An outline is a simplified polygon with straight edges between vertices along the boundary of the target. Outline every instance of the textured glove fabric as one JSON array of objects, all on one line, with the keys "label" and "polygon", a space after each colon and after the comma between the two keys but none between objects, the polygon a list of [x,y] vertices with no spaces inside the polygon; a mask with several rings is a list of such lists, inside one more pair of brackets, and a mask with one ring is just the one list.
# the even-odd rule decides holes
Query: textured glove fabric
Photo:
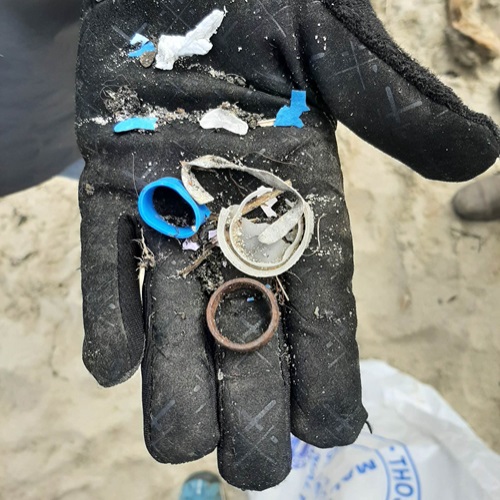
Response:
[{"label": "textured glove fabric", "polygon": [[[254,0],[230,2],[203,0],[87,1],[84,6],[77,75],[77,135],[86,166],[80,182],[82,260],[85,336],[83,354],[85,364],[100,384],[108,387],[127,380],[142,363],[145,444],[156,461],[176,464],[197,459],[218,447],[219,469],[226,480],[237,487],[261,491],[284,480],[291,465],[290,432],[310,444],[325,448],[353,443],[368,418],[361,401],[355,303],[352,292],[353,248],[334,133],[338,119],[362,137],[430,179],[467,180],[488,168],[500,154],[499,131],[487,117],[469,111],[450,90],[403,53],[386,34],[367,1]],[[183,252],[179,242],[143,226],[137,212],[137,196],[145,185],[164,176],[180,177],[180,162],[209,154],[270,171],[291,183],[310,203],[317,220],[311,246],[298,263],[280,278],[287,295],[281,309],[281,327],[271,342],[255,353],[240,354],[217,347],[208,334],[203,315],[213,287],[241,274],[227,264],[219,250],[195,272],[182,279],[177,272],[193,262],[189,253]],[[161,34],[184,35],[215,9],[224,10],[228,11],[207,55],[178,60],[171,72],[144,67],[126,55],[129,48],[126,38],[138,31],[155,41]],[[291,89],[305,90],[310,111],[302,116],[304,128],[254,128],[244,138],[225,131],[203,130],[192,116],[229,102],[246,112],[273,118],[289,101]],[[199,179],[215,199],[211,211],[237,203],[259,184],[246,174],[200,174]],[[146,115],[148,110],[175,112],[182,107],[187,117],[162,124],[154,133],[114,134],[113,121],[119,115]],[[235,337],[243,342],[257,325],[242,305],[231,314]],[[141,298],[137,276],[138,261],[149,263]],[[182,215],[181,203],[171,209]]]}]

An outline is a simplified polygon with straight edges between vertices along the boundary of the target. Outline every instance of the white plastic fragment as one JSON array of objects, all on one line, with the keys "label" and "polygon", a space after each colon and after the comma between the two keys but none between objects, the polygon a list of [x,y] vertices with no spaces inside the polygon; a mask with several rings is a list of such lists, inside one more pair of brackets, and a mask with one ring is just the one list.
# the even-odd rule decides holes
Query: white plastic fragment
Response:
[{"label": "white plastic fragment", "polygon": [[224,129],[238,135],[245,135],[248,133],[249,127],[247,123],[228,110],[218,108],[208,111],[200,120],[200,124],[203,129]]},{"label": "white plastic fragment", "polygon": [[190,239],[187,239],[186,241],[185,239],[182,245],[182,249],[185,251],[196,251],[200,248],[200,244]]},{"label": "white plastic fragment", "polygon": [[194,29],[188,32],[185,36],[177,35],[162,35],[159,40],[158,47],[158,52],[156,58],[156,68],[164,70],[172,70],[175,62],[182,57],[189,57],[195,55],[206,55],[212,48],[212,44],[209,39],[215,34],[222,23],[225,15],[223,11],[216,9],[202,20]]},{"label": "white plastic fragment", "polygon": [[275,123],[275,118],[271,118],[273,119],[265,119],[258,122],[257,125],[260,127],[273,127]]},{"label": "white plastic fragment", "polygon": [[274,189],[293,195],[294,203],[290,202],[291,208],[272,223],[261,222],[256,223],[243,216],[246,206],[260,196],[272,190],[262,187],[251,193],[239,204],[222,209],[219,215],[217,230],[217,238],[221,249],[226,258],[241,272],[254,277],[265,277],[278,276],[295,265],[309,245],[314,229],[314,216],[311,208],[297,190],[275,175],[266,171],[235,164],[216,156],[208,155],[189,162],[183,162],[181,172],[183,184],[197,203],[208,203],[214,199],[200,184],[192,172],[192,167],[208,170],[229,169],[242,171],[255,177]]},{"label": "white plastic fragment", "polygon": [[260,186],[255,192],[255,195],[256,193],[257,197],[260,197],[268,193],[272,192],[272,189],[268,187],[264,186]]},{"label": "white plastic fragment", "polygon": [[[271,198],[261,205],[260,207],[268,218],[277,217],[277,213],[272,209],[272,206],[277,203],[277,198]],[[273,191],[271,188],[267,188],[264,186],[260,186],[255,192],[258,198],[262,196]]]},{"label": "white plastic fragment", "polygon": [[205,205],[210,203],[214,201],[214,197],[204,189],[199,182],[196,177],[192,173],[190,165],[181,162],[182,167],[181,170],[181,179],[184,186],[188,192],[197,203],[201,205]]},{"label": "white plastic fragment", "polygon": [[130,40],[130,45],[132,46],[140,44],[145,44],[149,42],[149,39],[142,35],[143,34],[136,33]]},{"label": "white plastic fragment", "polygon": [[261,208],[263,210],[267,217],[271,218],[273,217],[277,217],[277,213],[274,211],[272,207],[277,203],[277,198],[272,198],[262,205]]}]

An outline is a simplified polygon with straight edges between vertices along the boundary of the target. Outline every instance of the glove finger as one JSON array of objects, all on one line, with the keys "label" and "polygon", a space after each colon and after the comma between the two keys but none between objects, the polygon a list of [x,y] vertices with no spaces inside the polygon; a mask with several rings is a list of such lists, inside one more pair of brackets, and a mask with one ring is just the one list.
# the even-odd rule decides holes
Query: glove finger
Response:
[{"label": "glove finger", "polygon": [[[368,416],[362,405],[358,349],[355,337],[357,323],[355,305],[351,287],[353,268],[353,251],[348,215],[344,199],[339,165],[335,155],[316,149],[316,169],[323,172],[322,182],[311,188],[303,187],[303,192],[314,192],[313,196],[308,198],[315,212],[317,228],[309,250],[292,270],[284,277],[290,301],[286,305],[285,323],[291,354],[291,417],[293,434],[306,442],[322,448],[350,444],[356,439]],[[307,175],[301,182],[307,182]]]},{"label": "glove finger", "polygon": [[[219,394],[221,437],[218,449],[219,470],[224,479],[234,486],[242,489],[263,490],[279,484],[288,474],[291,467],[289,377],[282,324],[269,343],[255,352],[239,353],[218,346],[216,352],[216,363]],[[268,307],[257,297],[254,302],[247,302],[244,296],[231,296],[221,308],[219,329],[234,342],[246,343],[258,337],[268,326]]]},{"label": "glove finger", "polygon": [[140,248],[134,241],[137,237],[137,224],[133,218],[123,214],[131,213],[130,207],[123,201],[92,183],[85,173],[81,176],[79,195],[82,218],[81,227],[82,256],[81,261],[84,328],[83,360],[86,367],[102,386],[113,386],[126,380],[136,371],[142,359],[144,344],[144,335],[141,304],[137,271],[137,265]]},{"label": "glove finger", "polygon": [[145,320],[147,332],[146,351],[142,367],[144,426],[145,442],[150,453],[158,461],[164,463],[181,463],[201,458],[215,449],[219,440],[216,391],[212,354],[204,328],[205,300],[198,281],[191,275],[185,279],[178,277],[178,271],[188,265],[190,261],[186,254],[182,252],[178,241],[146,231],[146,240],[155,257],[154,267],[147,272],[144,286]]},{"label": "glove finger", "polygon": [[302,20],[305,52],[312,76],[319,92],[331,114],[365,140],[406,164],[422,175],[432,179],[452,181],[467,180],[482,172],[494,163],[500,153],[500,130],[487,116],[469,110],[452,91],[400,49],[387,33],[376,16],[368,0],[323,0],[308,3]]}]

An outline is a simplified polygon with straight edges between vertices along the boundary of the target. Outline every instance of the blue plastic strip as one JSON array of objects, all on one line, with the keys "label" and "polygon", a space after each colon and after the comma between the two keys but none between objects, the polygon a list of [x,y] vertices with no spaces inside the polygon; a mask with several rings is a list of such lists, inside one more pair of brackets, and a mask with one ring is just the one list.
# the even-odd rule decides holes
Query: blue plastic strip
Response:
[{"label": "blue plastic strip", "polygon": [[[138,208],[140,216],[147,225],[164,235],[178,239],[187,239],[194,235],[205,222],[211,213],[206,205],[198,205],[190,195],[179,179],[168,177],[151,183],[144,187],[140,194],[138,202]],[[192,210],[195,218],[195,224],[191,227],[178,227],[166,222],[163,217],[158,214],[154,207],[153,200],[154,191],[159,187],[162,187],[170,189],[179,195],[188,203]]]},{"label": "blue plastic strip", "polygon": [[302,113],[310,110],[306,103],[306,91],[300,91],[292,90],[290,106],[283,106],[278,112],[274,125],[276,127],[292,127],[303,128],[304,125],[300,117]]},{"label": "blue plastic strip", "polygon": [[122,133],[135,130],[142,130],[155,131],[156,125],[158,119],[154,117],[133,117],[117,123],[114,127],[114,133]]},{"label": "blue plastic strip", "polygon": [[129,53],[128,52],[128,57],[133,58],[137,58],[148,52],[153,52],[156,50],[154,45],[152,42],[148,41],[148,42],[142,45],[137,49]]}]

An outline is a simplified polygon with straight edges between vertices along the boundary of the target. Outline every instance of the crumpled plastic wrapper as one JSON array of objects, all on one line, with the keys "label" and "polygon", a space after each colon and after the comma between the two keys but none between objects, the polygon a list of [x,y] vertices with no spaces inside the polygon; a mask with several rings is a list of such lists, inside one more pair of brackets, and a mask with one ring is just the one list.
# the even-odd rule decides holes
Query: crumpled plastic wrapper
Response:
[{"label": "crumpled plastic wrapper", "polygon": [[164,70],[172,70],[175,62],[180,58],[198,55],[206,55],[212,48],[212,44],[209,39],[216,33],[224,18],[225,12],[216,9],[206,17],[192,30],[188,32],[185,36],[177,35],[162,35],[159,40],[158,47],[158,52],[156,58],[156,68]]}]

